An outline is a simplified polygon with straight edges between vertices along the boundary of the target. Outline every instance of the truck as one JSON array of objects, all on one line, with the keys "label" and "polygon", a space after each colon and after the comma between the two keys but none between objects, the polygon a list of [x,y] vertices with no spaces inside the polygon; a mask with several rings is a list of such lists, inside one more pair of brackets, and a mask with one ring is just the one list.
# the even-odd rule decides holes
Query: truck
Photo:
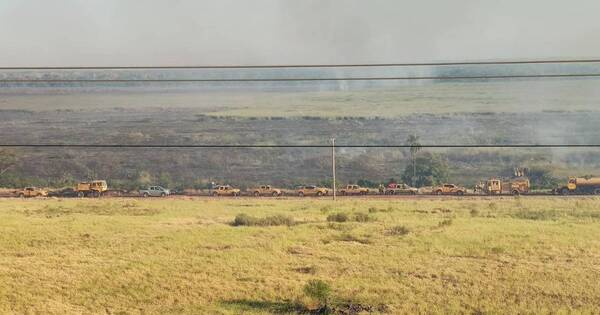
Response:
[{"label": "truck", "polygon": [[15,192],[17,196],[21,198],[30,197],[44,197],[48,196],[48,192],[45,190],[40,188],[32,187],[26,187],[23,189]]},{"label": "truck", "polygon": [[139,194],[144,197],[165,197],[170,195],[171,193],[169,189],[166,189],[160,186],[151,186],[147,188],[149,189],[143,189],[139,191]]},{"label": "truck", "polygon": [[516,195],[525,194],[529,193],[530,189],[530,182],[528,178],[520,178],[509,180],[504,180],[496,178],[492,178],[480,183],[480,184],[475,187],[475,191],[483,194],[490,195],[500,195],[507,194]]},{"label": "truck", "polygon": [[404,194],[415,195],[418,193],[418,189],[410,186],[406,184],[401,184],[391,183],[384,189],[383,193],[387,195],[393,195]]},{"label": "truck", "polygon": [[575,194],[591,194],[600,195],[600,177],[593,177],[570,177],[566,186],[558,187],[554,192],[564,195]]},{"label": "truck", "polygon": [[257,197],[262,196],[271,196],[275,197],[282,196],[282,191],[269,185],[262,185],[258,187],[253,189],[252,192],[253,196]]},{"label": "truck", "polygon": [[232,186],[228,185],[219,185],[221,186],[216,186],[212,191],[211,195],[215,197],[222,196],[239,196],[240,194],[240,189],[234,188]]},{"label": "truck", "polygon": [[462,196],[462,195],[466,194],[466,188],[452,184],[443,184],[433,188],[433,193],[437,195],[455,195]]},{"label": "truck", "polygon": [[340,190],[341,195],[366,195],[369,193],[369,189],[358,185],[350,184]]},{"label": "truck", "polygon": [[107,182],[104,180],[95,180],[87,182],[82,182],[78,183],[74,189],[76,192],[78,197],[82,198],[83,197],[99,197],[108,190]]},{"label": "truck", "polygon": [[327,188],[314,186],[315,185],[311,185],[307,186],[302,186],[298,187],[297,191],[297,195],[300,197],[309,196],[322,196],[327,195],[329,194],[329,190]]}]

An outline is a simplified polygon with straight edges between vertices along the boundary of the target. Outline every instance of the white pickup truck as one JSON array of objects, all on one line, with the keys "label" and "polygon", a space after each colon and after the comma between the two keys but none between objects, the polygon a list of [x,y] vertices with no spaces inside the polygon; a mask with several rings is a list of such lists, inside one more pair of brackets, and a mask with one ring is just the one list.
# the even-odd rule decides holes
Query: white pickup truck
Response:
[{"label": "white pickup truck", "polygon": [[164,188],[160,186],[151,186],[147,189],[144,189],[139,191],[140,195],[144,197],[165,197],[169,195],[170,195],[170,190]]}]

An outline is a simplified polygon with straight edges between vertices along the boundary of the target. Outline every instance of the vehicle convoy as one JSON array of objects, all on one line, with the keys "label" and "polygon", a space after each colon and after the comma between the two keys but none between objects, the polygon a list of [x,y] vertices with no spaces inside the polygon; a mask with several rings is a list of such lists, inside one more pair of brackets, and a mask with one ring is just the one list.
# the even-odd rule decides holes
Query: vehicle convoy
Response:
[{"label": "vehicle convoy", "polygon": [[369,193],[369,189],[358,185],[355,185],[351,184],[340,190],[340,193],[345,196],[348,195],[366,195]]},{"label": "vehicle convoy", "polygon": [[563,195],[576,194],[593,194],[600,195],[600,177],[570,177],[566,186],[559,187],[558,189],[554,190],[554,193],[558,193]]},{"label": "vehicle convoy", "polygon": [[456,195],[461,196],[465,194],[466,194],[466,188],[452,184],[442,184],[442,185],[434,187],[432,191],[433,191],[434,194],[439,195]]},{"label": "vehicle convoy", "polygon": [[24,189],[16,191],[16,195],[22,198],[29,197],[44,197],[48,196],[48,192],[45,190],[40,188],[32,187],[25,187]]},{"label": "vehicle convoy", "polygon": [[391,195],[406,194],[415,195],[418,193],[418,189],[405,184],[401,184],[391,183],[384,189],[383,193],[387,195]]},{"label": "vehicle convoy", "polygon": [[256,197],[263,196],[271,196],[275,197],[282,196],[282,191],[269,185],[262,185],[252,190],[252,195]]},{"label": "vehicle convoy", "polygon": [[234,188],[232,186],[228,185],[221,185],[216,187],[212,190],[211,195],[216,197],[221,196],[239,196],[240,194],[240,189]]},{"label": "vehicle convoy", "polygon": [[530,183],[529,179],[525,178],[519,178],[511,180],[504,180],[493,178],[481,183],[474,188],[476,192],[485,194],[490,195],[498,195],[507,194],[516,195],[525,194],[529,193],[530,189]]},{"label": "vehicle convoy", "polygon": [[144,197],[165,197],[170,195],[171,193],[169,189],[166,189],[160,186],[151,186],[147,188],[149,189],[144,189],[139,191],[139,194]]},{"label": "vehicle convoy", "polygon": [[298,187],[297,191],[297,195],[300,197],[309,196],[322,196],[327,195],[329,194],[329,190],[327,188],[314,186],[315,185],[311,185],[307,186],[302,186]]}]

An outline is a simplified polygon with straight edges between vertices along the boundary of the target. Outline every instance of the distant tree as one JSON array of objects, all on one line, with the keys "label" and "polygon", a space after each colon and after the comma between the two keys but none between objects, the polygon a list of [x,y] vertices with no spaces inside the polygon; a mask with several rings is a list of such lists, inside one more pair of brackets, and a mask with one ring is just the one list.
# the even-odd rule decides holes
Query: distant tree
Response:
[{"label": "distant tree", "polygon": [[376,188],[379,184],[367,179],[361,179],[357,181],[357,185],[362,186],[360,187]]},{"label": "distant tree", "polygon": [[540,166],[535,166],[527,169],[527,175],[531,183],[532,189],[549,189],[556,188],[559,184],[559,179],[554,176],[550,167]]},{"label": "distant tree", "polygon": [[418,187],[435,185],[446,181],[448,177],[448,168],[446,158],[441,155],[427,152],[419,155],[415,160],[415,168],[411,165],[407,165],[402,176],[403,181],[410,182],[414,177],[414,186]]},{"label": "distant tree", "polygon": [[17,156],[15,152],[11,150],[0,150],[0,178],[3,175],[17,164]]},{"label": "distant tree", "polygon": [[419,141],[419,137],[417,135],[413,134],[409,135],[406,141],[406,145],[410,146],[409,150],[411,158],[412,166],[413,170],[411,180],[409,181],[414,187],[415,183],[415,179],[417,175],[416,157],[417,153],[421,150],[421,145]]}]

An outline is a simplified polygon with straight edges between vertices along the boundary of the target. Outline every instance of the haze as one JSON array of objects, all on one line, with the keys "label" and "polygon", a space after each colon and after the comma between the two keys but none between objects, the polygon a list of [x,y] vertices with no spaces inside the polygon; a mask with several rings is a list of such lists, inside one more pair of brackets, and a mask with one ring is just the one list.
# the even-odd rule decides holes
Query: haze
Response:
[{"label": "haze", "polygon": [[275,0],[236,1],[230,0],[208,1],[166,1],[68,0],[62,1],[8,0],[0,3],[0,37],[3,41],[0,66],[57,66],[235,64],[344,63],[407,62],[442,60],[565,58],[597,57],[600,41],[591,40],[600,30],[600,22],[597,18],[600,2],[591,0],[581,1],[431,1],[373,1],[339,0],[287,1]]}]

